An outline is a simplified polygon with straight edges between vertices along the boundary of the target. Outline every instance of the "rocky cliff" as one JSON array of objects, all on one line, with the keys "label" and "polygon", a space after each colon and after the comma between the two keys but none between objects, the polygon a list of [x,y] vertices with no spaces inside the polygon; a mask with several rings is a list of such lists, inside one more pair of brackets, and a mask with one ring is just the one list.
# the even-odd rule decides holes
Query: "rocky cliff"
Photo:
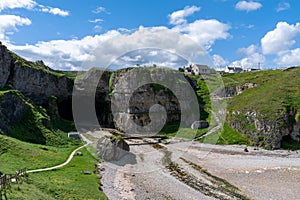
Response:
[{"label": "rocky cliff", "polygon": [[[73,80],[67,77],[65,73],[52,70],[46,66],[42,61],[34,62],[29,62],[10,51],[6,47],[0,43],[0,97],[0,128],[2,132],[11,136],[27,141],[44,144],[47,143],[46,140],[54,137],[50,135],[51,131],[50,124],[50,115],[54,121],[59,118],[59,115],[64,115],[65,110],[71,107],[71,98],[73,86]],[[67,106],[63,103],[67,101]]]},{"label": "rocky cliff", "polygon": [[[165,121],[167,123],[180,122],[182,115],[187,126],[199,119],[199,115],[197,116],[192,114],[197,110],[197,102],[193,102],[190,92],[186,90],[182,86],[190,83],[181,75],[184,80],[178,78],[179,72],[162,69],[142,69],[131,69],[129,68],[117,71],[104,71],[92,69],[76,81],[75,88],[78,92],[74,97],[80,102],[78,106],[87,109],[80,111],[80,115],[77,119],[79,124],[86,128],[83,124],[87,124],[90,128],[94,126],[90,122],[99,123],[103,127],[114,127],[125,132],[134,130],[136,126],[142,128],[152,124],[159,124]],[[161,80],[164,80],[172,85],[176,85],[177,89],[172,90],[156,82],[155,77],[158,73]],[[95,93],[95,97],[96,113],[98,120],[97,122],[93,120],[93,107],[88,108]],[[187,111],[186,113],[181,113],[182,110]],[[178,98],[182,100],[180,105]],[[153,105],[160,105],[157,107],[153,107]],[[158,107],[165,109],[165,112]],[[146,84],[138,85],[141,83],[148,83]],[[95,83],[98,87],[94,87]],[[194,88],[193,92],[198,88]],[[153,115],[152,120],[150,115]],[[89,110],[89,112],[84,111]]]},{"label": "rocky cliff", "polygon": [[226,83],[225,88],[219,89],[217,94],[221,97],[231,97],[228,101],[228,109],[227,121],[229,125],[240,133],[248,135],[254,145],[265,147],[271,149],[279,149],[286,140],[289,144],[291,140],[299,141],[300,131],[297,127],[296,121],[299,120],[300,107],[299,104],[300,89],[299,85],[300,77],[300,67],[283,70],[273,70],[230,75],[225,75],[224,80],[231,80]]}]

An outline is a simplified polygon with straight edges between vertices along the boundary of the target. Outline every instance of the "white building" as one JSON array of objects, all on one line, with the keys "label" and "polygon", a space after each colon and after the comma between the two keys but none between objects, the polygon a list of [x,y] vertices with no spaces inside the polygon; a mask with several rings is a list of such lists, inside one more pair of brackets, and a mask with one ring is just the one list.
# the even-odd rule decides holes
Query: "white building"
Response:
[{"label": "white building", "polygon": [[244,71],[242,67],[240,66],[233,66],[229,67],[231,66],[226,66],[225,73],[240,73]]},{"label": "white building", "polygon": [[185,75],[186,74],[202,75],[206,75],[214,73],[214,70],[210,68],[206,65],[194,64],[193,64],[189,65],[190,66],[184,68]]}]

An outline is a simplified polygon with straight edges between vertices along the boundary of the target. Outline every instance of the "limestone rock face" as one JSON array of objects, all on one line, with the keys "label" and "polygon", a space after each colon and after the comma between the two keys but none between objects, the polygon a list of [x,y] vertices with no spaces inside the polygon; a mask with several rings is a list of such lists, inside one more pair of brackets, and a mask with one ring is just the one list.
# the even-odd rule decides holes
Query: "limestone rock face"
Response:
[{"label": "limestone rock face", "polygon": [[10,54],[8,52],[7,48],[3,45],[2,45],[0,41],[0,88],[2,88],[7,84],[10,74],[11,65],[13,64],[12,58]]},{"label": "limestone rock face", "polygon": [[8,127],[14,126],[18,124],[25,113],[30,109],[29,107],[19,95],[12,91],[13,92],[6,92],[2,94],[1,93],[0,102],[0,128],[3,132],[7,132],[9,131]]},{"label": "limestone rock face", "polygon": [[[0,130],[7,135],[14,137],[21,140],[35,143],[44,144],[47,142],[43,133],[40,129],[46,129],[46,127],[49,122],[49,118],[46,117],[45,113],[39,113],[39,115],[45,115],[45,116],[37,116],[33,113],[39,112],[36,107],[31,104],[27,98],[23,96],[20,92],[13,90],[9,91],[5,91],[0,93]],[[10,129],[15,127],[19,125],[20,131],[16,132],[17,131],[11,132]]]},{"label": "limestone rock face", "polygon": [[33,68],[21,66],[20,64],[15,64],[11,70],[12,76],[10,82],[13,88],[18,90],[22,92],[25,96],[30,98],[37,104],[42,104],[48,97],[55,96],[60,100],[65,99],[72,95],[72,89],[73,81],[69,79],[65,76],[57,76],[50,73],[46,73],[42,70],[38,70]]},{"label": "limestone rock face", "polygon": [[117,161],[121,159],[130,149],[128,143],[127,145],[126,141],[121,138],[107,137],[103,137],[99,139],[97,143],[97,153],[99,157],[100,158],[106,161]]},{"label": "limestone rock face", "polygon": [[296,141],[300,142],[300,119],[298,119],[293,127],[293,130],[291,134],[291,138]]},{"label": "limestone rock face", "polygon": [[142,132],[147,133],[156,132],[161,129],[165,123],[184,121],[189,126],[196,120],[200,117],[198,116],[194,116],[192,111],[196,110],[197,102],[193,102],[191,92],[195,93],[193,89],[190,90],[184,89],[186,83],[191,87],[186,79],[175,71],[168,71],[164,69],[157,69],[149,70],[137,69],[129,71],[122,72],[115,76],[114,88],[112,94],[112,110],[114,117],[114,124],[121,130],[133,135],[132,130],[137,134]]},{"label": "limestone rock face", "polygon": [[244,85],[230,86],[226,86],[218,89],[215,93],[216,96],[223,97],[233,97],[233,96],[241,94],[244,90],[252,88],[258,87],[261,85],[254,83],[245,83]]},{"label": "limestone rock face", "polygon": [[[183,115],[185,117],[184,121],[190,126],[196,120],[200,117],[194,115],[192,111],[198,109],[197,104],[191,100],[191,96],[190,91],[184,90],[181,83],[188,84],[188,81],[177,78],[176,71],[166,71],[163,69],[157,73],[150,70],[142,71],[142,75],[133,70],[127,69],[117,71],[113,72],[96,70],[91,70],[75,82],[76,95],[72,98],[78,98],[79,107],[89,107],[90,113],[92,113],[94,108],[88,106],[92,103],[88,99],[95,99],[96,111],[98,120],[101,126],[108,127],[114,127],[125,132],[128,130],[133,130],[137,127],[144,130],[144,127],[149,127],[153,124],[163,125],[170,122],[180,122]],[[88,121],[96,123],[92,115],[84,112],[80,112],[79,120],[83,124]],[[174,86],[172,91],[167,87],[157,84],[157,79],[162,80]],[[150,83],[140,85],[141,82]],[[130,131],[129,134],[135,134]],[[181,98],[181,103],[178,102]]]},{"label": "limestone rock face", "polygon": [[63,100],[72,95],[73,84],[73,80],[68,78],[61,73],[57,73],[46,66],[44,64],[42,61],[35,62],[30,62],[23,59],[14,54],[7,49],[4,45],[0,44],[0,88],[6,88],[18,90],[24,95],[32,100],[36,104],[41,105],[46,103],[48,97],[55,96],[57,97],[59,101]]},{"label": "limestone rock face", "polygon": [[265,147],[271,149],[277,149],[281,147],[281,142],[284,136],[288,136],[292,132],[295,114],[296,113],[292,111],[287,113],[284,112],[274,113],[274,116],[271,118],[260,113],[256,111],[240,112],[242,111],[235,111],[230,114],[229,118],[229,123],[231,127],[241,133],[246,134],[250,136],[250,140],[256,145]]}]

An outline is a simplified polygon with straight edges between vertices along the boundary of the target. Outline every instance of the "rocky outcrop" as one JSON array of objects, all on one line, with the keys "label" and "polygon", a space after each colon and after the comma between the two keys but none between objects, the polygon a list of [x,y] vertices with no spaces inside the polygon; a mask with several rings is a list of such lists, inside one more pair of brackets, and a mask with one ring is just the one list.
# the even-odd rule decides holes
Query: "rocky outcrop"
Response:
[{"label": "rocky outcrop", "polygon": [[[8,91],[0,92],[0,129],[3,133],[21,140],[35,143],[46,144],[46,139],[44,135],[42,130],[46,130],[48,128],[44,127],[49,123],[49,119],[44,112],[39,112],[38,108],[32,105],[27,98],[23,96],[20,92],[14,90]],[[11,130],[15,129],[15,131]]]},{"label": "rocky outcrop", "polygon": [[[195,121],[199,119],[199,115],[197,116],[194,115],[196,109],[195,106],[198,106],[197,102],[193,102],[193,99],[190,93],[195,91],[186,89],[185,84],[190,86],[188,81],[186,81],[185,77],[177,72],[164,69],[145,69],[141,68],[139,69],[123,71],[115,75],[114,82],[114,88],[112,92],[112,109],[114,116],[114,124],[121,130],[130,134],[140,133],[157,132],[167,123],[184,121],[188,127]],[[162,80],[160,85],[158,80]]]},{"label": "rocky outcrop", "polygon": [[58,99],[58,101],[68,98],[72,95],[72,91],[73,81],[65,76],[58,74],[57,75],[50,73],[48,73],[41,69],[37,69],[28,67],[24,67],[21,63],[17,62],[13,66],[10,71],[11,76],[9,82],[11,86],[15,89],[20,91],[27,97],[33,100],[36,104],[41,105],[51,96],[56,96]]},{"label": "rocky outcrop", "polygon": [[130,149],[128,144],[127,144],[125,140],[120,137],[110,137],[106,136],[108,137],[103,137],[98,140],[97,145],[97,155],[98,155],[100,159],[102,159],[106,161],[117,161],[121,159],[127,153],[128,153]]},{"label": "rocky outcrop", "polygon": [[293,129],[290,135],[293,140],[300,142],[300,119],[297,119],[296,123],[294,124]]},{"label": "rocky outcrop", "polygon": [[214,92],[214,96],[215,95],[222,98],[227,97],[232,97],[236,95],[240,95],[244,90],[257,87],[260,86],[259,84],[255,83],[246,83],[242,85],[236,84],[232,85],[228,85],[224,87],[220,88]]},{"label": "rocky outcrop", "polygon": [[276,113],[271,117],[260,113],[261,112],[253,111],[244,112],[238,111],[234,111],[228,115],[228,119],[230,126],[241,133],[248,135],[253,144],[257,146],[260,146],[271,149],[276,149],[280,148],[283,137],[290,135],[292,131],[296,112],[294,111],[287,112],[283,111]]},{"label": "rocky outcrop", "polygon": [[[182,81],[176,77],[177,71],[167,71],[164,69],[135,69],[143,71],[138,73],[134,70],[128,68],[114,72],[108,71],[104,71],[92,69],[75,82],[75,86],[76,92],[73,98],[77,98],[78,107],[83,108],[90,108],[81,111],[76,122],[83,124],[94,121],[91,117],[93,117],[92,113],[94,108],[88,106],[91,104],[90,100],[94,98],[95,100],[97,118],[101,126],[108,127],[114,127],[123,131],[134,130],[136,126],[143,129],[150,124],[158,124],[174,122],[180,122],[182,115],[186,117],[186,121],[189,127],[195,120],[198,120],[199,116],[194,116],[191,110],[195,110],[195,102],[193,103],[190,97],[189,91],[183,90],[182,84],[188,84],[184,77]],[[173,85],[177,87],[172,91],[166,87],[156,83],[155,76],[159,75],[161,80],[165,80]],[[183,101],[182,105],[186,107],[181,108],[178,98]],[[146,82],[147,84],[138,85],[142,82]],[[83,112],[90,109],[90,112]],[[94,127],[90,123],[89,127]],[[181,112],[182,110],[186,111],[186,113]],[[159,73],[154,70],[160,70]],[[89,128],[84,126],[84,129]]]}]

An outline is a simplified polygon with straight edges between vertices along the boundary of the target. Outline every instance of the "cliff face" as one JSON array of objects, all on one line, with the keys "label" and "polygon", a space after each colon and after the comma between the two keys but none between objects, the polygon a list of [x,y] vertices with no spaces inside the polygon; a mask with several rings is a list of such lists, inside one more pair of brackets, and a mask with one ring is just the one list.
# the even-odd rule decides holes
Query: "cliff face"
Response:
[{"label": "cliff face", "polygon": [[[0,131],[7,134],[22,140],[38,143],[46,144],[46,135],[50,136],[51,131],[49,128],[50,121],[49,114],[52,119],[58,119],[59,110],[63,110],[66,108],[59,108],[60,103],[70,99],[72,94],[73,80],[66,77],[64,73],[54,71],[44,65],[43,61],[31,62],[25,60],[11,52],[3,45],[0,42]],[[69,101],[70,105],[71,108],[71,101]]]},{"label": "cliff face", "polygon": [[13,59],[11,55],[9,53],[6,47],[0,43],[0,77],[0,88],[4,88],[7,84],[10,75],[10,71],[13,64]]},{"label": "cliff face", "polygon": [[22,95],[19,91],[13,90],[6,91],[0,92],[0,130],[7,135],[25,141],[42,144],[46,144],[46,133],[51,131],[47,127],[50,121],[50,119],[44,110],[35,106],[31,104],[29,99]]},{"label": "cliff face", "polygon": [[[94,93],[92,84],[97,83],[95,101],[97,118],[101,126],[107,127],[114,127],[126,132],[128,130],[134,130],[136,126],[144,128],[152,123],[159,124],[165,121],[167,123],[176,122],[180,122],[182,116],[180,104],[178,98],[182,99],[183,110],[196,110],[195,106],[188,91],[182,91],[182,83],[176,77],[177,72],[173,71],[171,76],[169,71],[162,70],[159,72],[161,80],[168,80],[168,82],[178,86],[177,90],[173,91],[159,84],[156,84],[155,77],[158,73],[154,71],[159,69],[154,69],[137,73],[136,70],[124,69],[122,70],[113,72],[107,71],[92,70],[88,72],[76,82],[75,87],[78,92],[74,98],[78,98],[79,107],[87,107],[91,103],[88,99],[93,98]],[[183,113],[186,123],[190,124],[194,121],[199,119],[199,116],[194,116],[192,111],[188,113]],[[93,121],[88,113],[82,112],[78,120],[82,124]],[[152,105],[158,104],[165,109],[165,112],[159,108]],[[140,85],[138,84],[142,82],[150,83]],[[153,115],[152,120],[150,115]]]},{"label": "cliff face", "polygon": [[252,73],[248,73],[228,75],[224,76],[226,81],[230,80],[232,82],[227,82],[225,88],[218,90],[217,94],[221,97],[230,97],[228,101],[228,109],[227,121],[229,125],[240,133],[248,135],[253,144],[271,149],[279,149],[286,140],[290,143],[291,140],[299,141],[300,135],[300,130],[296,121],[299,121],[300,103],[299,97],[300,93],[299,81],[300,81],[300,67],[295,67],[283,70],[268,70]]},{"label": "cliff face", "polygon": [[[293,130],[293,126],[295,117],[295,111],[285,112],[287,111],[282,111],[274,114],[272,118],[264,115],[257,111],[249,111],[245,112],[237,111],[233,111],[229,116],[229,123],[232,128],[239,131],[240,133],[249,135],[250,139],[254,145],[258,146],[262,146],[269,149],[277,149],[281,147],[282,140],[286,136],[290,136]],[[299,137],[299,131],[298,134]],[[295,137],[292,138],[295,139]]]}]

